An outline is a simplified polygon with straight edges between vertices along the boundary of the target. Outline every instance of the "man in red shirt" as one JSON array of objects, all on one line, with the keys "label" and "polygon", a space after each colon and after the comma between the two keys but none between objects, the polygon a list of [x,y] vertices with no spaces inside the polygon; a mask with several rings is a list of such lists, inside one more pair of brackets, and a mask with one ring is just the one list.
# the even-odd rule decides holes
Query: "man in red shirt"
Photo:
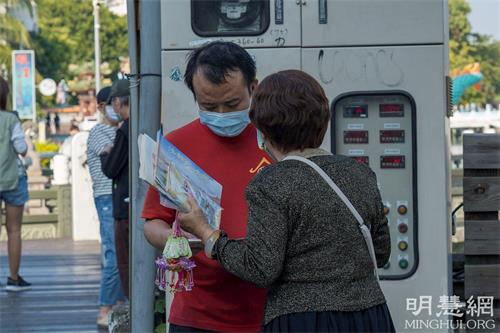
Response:
[{"label": "man in red shirt", "polygon": [[[206,172],[223,186],[221,228],[232,238],[241,238],[246,236],[247,208],[243,191],[251,179],[261,167],[270,164],[270,159],[257,147],[256,130],[250,123],[248,115],[252,92],[257,85],[255,64],[251,56],[242,48],[234,43],[222,42],[213,42],[193,51],[190,55],[184,77],[186,85],[192,91],[199,108],[200,118],[168,134],[166,138],[177,147]],[[243,281],[225,271],[216,261],[208,259],[202,251],[193,256],[197,266],[194,272],[195,286],[191,292],[179,292],[175,294],[169,318],[170,332],[198,332],[203,331],[232,332],[260,332],[265,301],[265,290]],[[175,217],[175,211],[160,205],[158,192],[150,186],[147,194],[142,214],[143,218],[147,220],[144,227],[145,236],[152,245],[159,249],[163,249]]]}]

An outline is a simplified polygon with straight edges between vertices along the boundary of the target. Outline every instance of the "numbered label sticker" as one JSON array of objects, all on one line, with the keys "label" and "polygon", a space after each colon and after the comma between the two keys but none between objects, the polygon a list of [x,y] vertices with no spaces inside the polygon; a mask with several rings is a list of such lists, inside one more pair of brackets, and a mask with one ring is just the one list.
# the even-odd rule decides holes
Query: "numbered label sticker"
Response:
[{"label": "numbered label sticker", "polygon": [[401,150],[399,149],[394,149],[390,148],[392,149],[384,149],[384,154],[387,155],[399,155],[401,154]]},{"label": "numbered label sticker", "polygon": [[347,124],[347,129],[352,130],[357,130],[364,129],[364,124]]},{"label": "numbered label sticker", "polygon": [[384,129],[400,129],[401,127],[400,123],[384,123]]},{"label": "numbered label sticker", "polygon": [[349,149],[348,151],[348,155],[353,156],[363,155],[365,154],[365,150],[361,149]]}]

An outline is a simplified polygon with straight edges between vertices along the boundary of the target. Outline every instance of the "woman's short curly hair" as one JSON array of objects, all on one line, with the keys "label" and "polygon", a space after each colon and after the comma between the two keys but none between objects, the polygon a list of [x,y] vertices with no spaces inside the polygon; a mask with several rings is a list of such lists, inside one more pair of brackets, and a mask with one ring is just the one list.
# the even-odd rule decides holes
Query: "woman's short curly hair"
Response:
[{"label": "woman's short curly hair", "polygon": [[285,153],[296,150],[303,150],[307,148],[316,148],[320,146],[327,130],[330,117],[329,102],[321,85],[311,76],[299,70],[284,70],[268,76],[260,83],[253,94],[250,114],[250,118],[253,123],[270,141],[275,147]]}]

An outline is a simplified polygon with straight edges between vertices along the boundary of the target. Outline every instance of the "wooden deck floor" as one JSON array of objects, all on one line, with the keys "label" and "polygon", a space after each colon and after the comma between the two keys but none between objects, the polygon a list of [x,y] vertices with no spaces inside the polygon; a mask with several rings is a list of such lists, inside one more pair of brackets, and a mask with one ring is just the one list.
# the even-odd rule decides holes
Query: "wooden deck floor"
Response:
[{"label": "wooden deck floor", "polygon": [[95,322],[98,311],[98,297],[100,273],[100,259],[98,242],[74,242],[70,240],[45,240],[41,241],[23,241],[23,254],[20,273],[25,279],[33,284],[32,290],[14,293],[4,291],[8,270],[8,264],[6,254],[6,242],[0,242],[0,332],[4,333],[19,332],[99,332]]}]

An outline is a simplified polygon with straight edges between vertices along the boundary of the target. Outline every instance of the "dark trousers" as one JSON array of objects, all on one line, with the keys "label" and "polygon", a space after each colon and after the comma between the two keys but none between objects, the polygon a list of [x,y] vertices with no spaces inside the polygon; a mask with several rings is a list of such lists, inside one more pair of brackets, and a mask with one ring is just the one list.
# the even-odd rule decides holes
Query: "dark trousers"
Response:
[{"label": "dark trousers", "polygon": [[118,268],[122,285],[123,290],[125,295],[128,300],[129,298],[129,219],[117,219],[115,225],[115,237],[116,255],[118,264]]}]

